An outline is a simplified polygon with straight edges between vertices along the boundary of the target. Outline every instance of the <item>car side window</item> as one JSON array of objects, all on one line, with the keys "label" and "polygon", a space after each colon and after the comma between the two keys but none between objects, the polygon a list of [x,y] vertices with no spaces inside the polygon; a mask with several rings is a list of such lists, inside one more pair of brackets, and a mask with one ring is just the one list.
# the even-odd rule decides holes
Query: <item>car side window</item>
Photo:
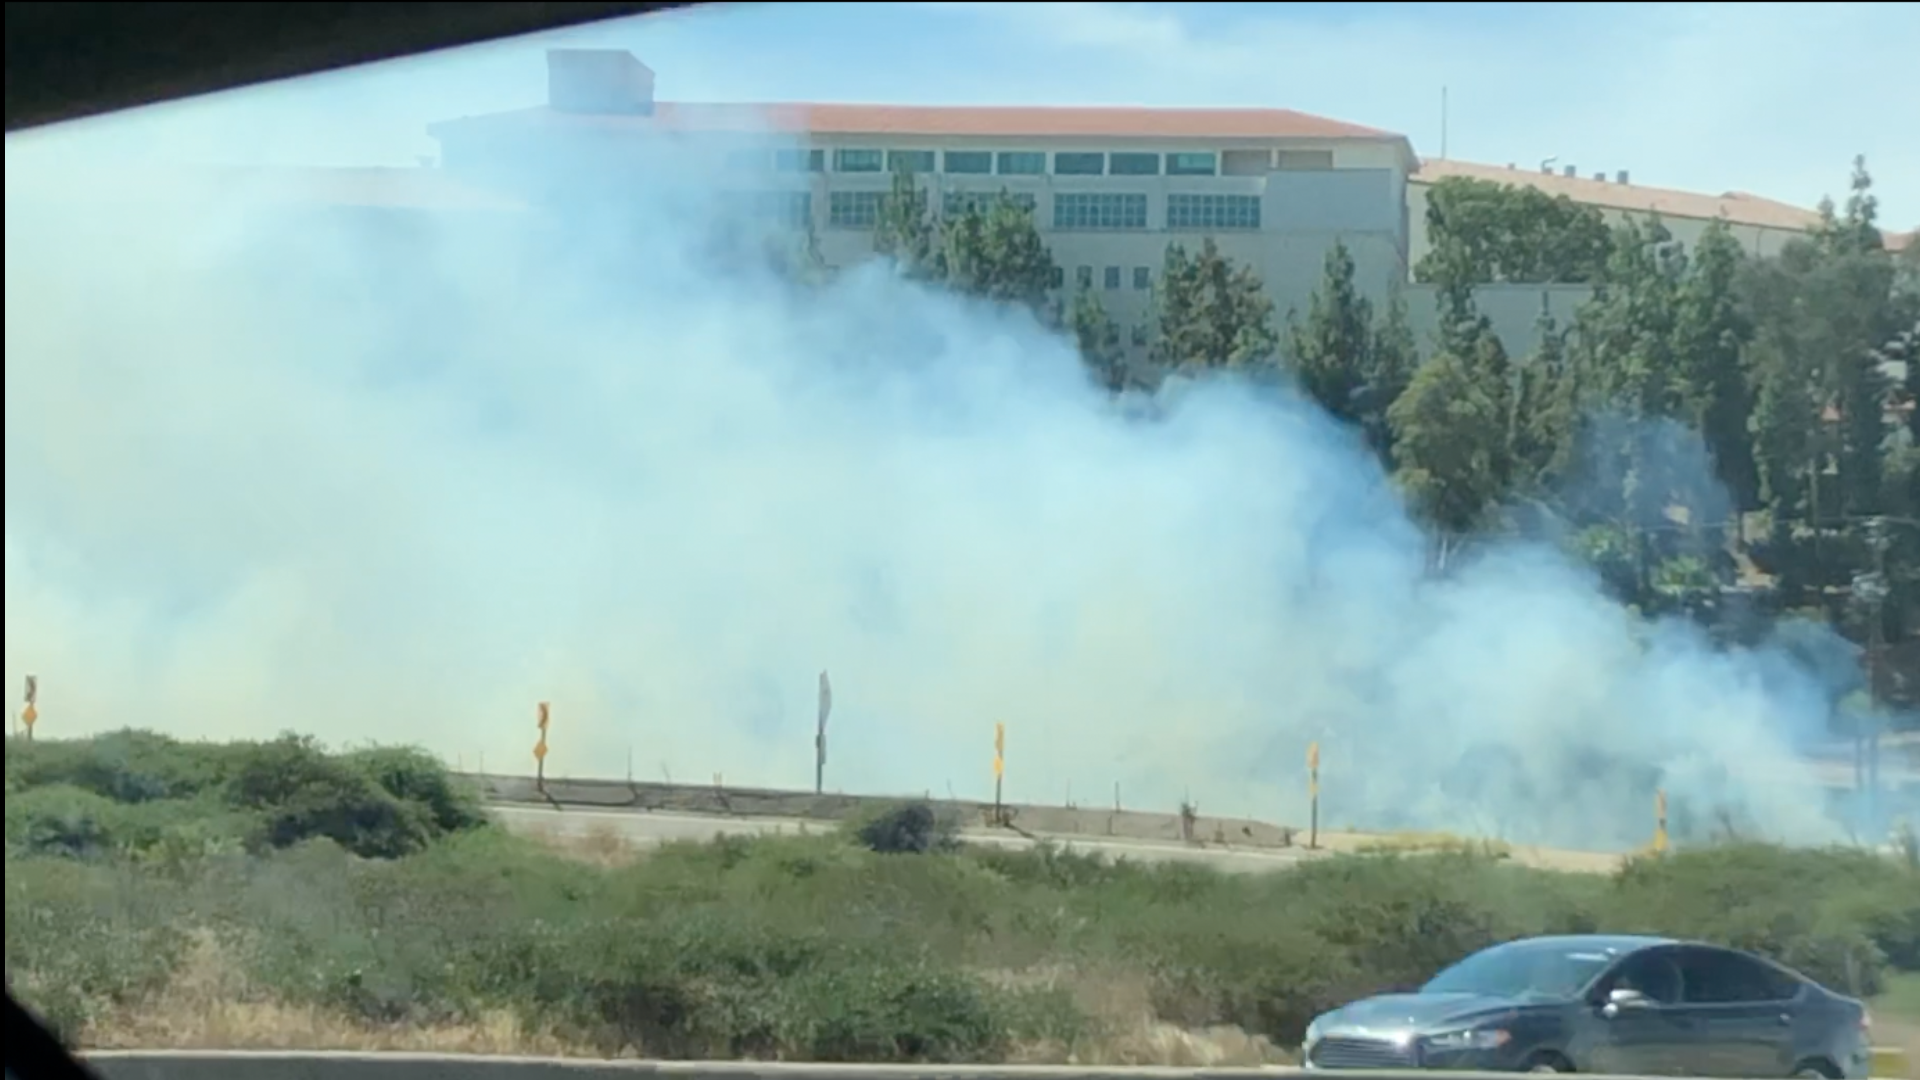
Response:
[{"label": "car side window", "polygon": [[1638,953],[1626,958],[1607,980],[1603,990],[1608,991],[1625,989],[1636,991],[1657,1004],[1668,1005],[1678,1004],[1682,999],[1682,976],[1669,951],[1656,949]]},{"label": "car side window", "polygon": [[1792,997],[1798,988],[1794,980],[1767,964],[1737,953],[1711,949],[1690,949],[1681,954],[1680,964],[1685,990],[1684,1001],[1689,1004],[1737,1004],[1779,1001]]}]

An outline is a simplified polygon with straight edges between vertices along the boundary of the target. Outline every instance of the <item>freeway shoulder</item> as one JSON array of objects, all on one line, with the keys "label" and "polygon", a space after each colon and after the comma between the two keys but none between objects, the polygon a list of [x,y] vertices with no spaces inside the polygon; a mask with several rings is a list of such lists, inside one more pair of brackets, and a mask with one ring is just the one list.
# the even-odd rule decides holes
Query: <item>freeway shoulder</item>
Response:
[{"label": "freeway shoulder", "polygon": [[[1017,1066],[984,1065],[891,1065],[559,1059],[429,1054],[260,1051],[105,1051],[85,1055],[86,1062],[105,1080],[523,1080],[634,1080],[641,1077],[681,1080],[1097,1080],[1255,1080],[1302,1073],[1291,1067],[1202,1069],[1151,1067]],[[1340,1074],[1353,1080],[1430,1080],[1430,1074],[1401,1070],[1357,1070]],[[1496,1074],[1449,1073],[1460,1080],[1497,1080]]]}]

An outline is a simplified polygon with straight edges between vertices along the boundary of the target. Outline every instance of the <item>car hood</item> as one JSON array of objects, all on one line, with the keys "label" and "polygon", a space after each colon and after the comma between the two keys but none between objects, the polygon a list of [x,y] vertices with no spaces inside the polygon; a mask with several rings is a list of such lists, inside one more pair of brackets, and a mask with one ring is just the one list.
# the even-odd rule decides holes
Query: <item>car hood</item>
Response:
[{"label": "car hood", "polygon": [[1522,1007],[1520,1002],[1507,997],[1460,993],[1416,994],[1380,995],[1355,1002],[1323,1015],[1317,1023],[1323,1028],[1391,1032],[1425,1032],[1452,1029],[1495,1015]]}]

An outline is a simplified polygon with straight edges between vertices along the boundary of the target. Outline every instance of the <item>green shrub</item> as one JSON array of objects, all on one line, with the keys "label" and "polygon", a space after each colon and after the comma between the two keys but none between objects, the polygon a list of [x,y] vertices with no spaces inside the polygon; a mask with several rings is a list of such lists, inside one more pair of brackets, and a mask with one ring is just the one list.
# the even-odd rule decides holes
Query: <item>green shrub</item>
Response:
[{"label": "green shrub", "polygon": [[1920,944],[1920,875],[1899,863],[1868,852],[1845,849],[1790,849],[1742,842],[1632,860],[1619,873],[1611,901],[1618,927],[1722,943],[1773,957],[1845,993],[1872,994],[1880,987],[1884,968],[1914,969]]},{"label": "green shrub", "polygon": [[376,747],[343,755],[342,764],[363,774],[396,799],[425,808],[433,829],[442,834],[477,828],[488,822],[477,791],[458,782],[442,762],[424,751],[409,747]]},{"label": "green shrub", "polygon": [[1328,857],[1273,874],[1222,874],[1194,864],[1116,862],[1044,844],[1030,850],[958,846],[926,804],[902,804],[837,834],[667,844],[623,868],[590,866],[482,824],[481,808],[424,753],[386,747],[333,756],[297,737],[216,748],[124,734],[37,745],[7,763],[7,978],[63,1031],[82,1032],[116,1009],[161,992],[192,934],[211,935],[253,984],[285,1001],[318,1005],[377,1024],[441,1023],[502,1008],[612,1053],[631,1047],[656,1056],[949,1062],[1002,1060],[1023,1039],[1073,1045],[1098,1027],[1075,995],[1131,979],[1163,1020],[1195,1027],[1229,1023],[1291,1043],[1315,1013],[1362,995],[1415,986],[1461,955],[1493,942],[1538,933],[1639,930],[1723,942],[1776,957],[1839,989],[1870,994],[1891,970],[1920,969],[1920,884],[1912,867],[1863,853],[1728,844],[1633,861],[1613,878],[1532,870],[1476,850]]},{"label": "green shrub", "polygon": [[850,823],[853,833],[868,849],[878,853],[893,854],[909,853],[922,854],[937,851],[951,851],[958,847],[958,828],[956,822],[942,817],[932,803],[923,800],[900,803],[886,807],[864,819]]},{"label": "green shrub", "polygon": [[59,1035],[71,1040],[114,1007],[143,1000],[162,989],[184,952],[190,927],[181,920],[185,910],[180,889],[132,866],[82,862],[61,858],[10,857],[6,861],[5,960],[8,989],[38,1012]]}]

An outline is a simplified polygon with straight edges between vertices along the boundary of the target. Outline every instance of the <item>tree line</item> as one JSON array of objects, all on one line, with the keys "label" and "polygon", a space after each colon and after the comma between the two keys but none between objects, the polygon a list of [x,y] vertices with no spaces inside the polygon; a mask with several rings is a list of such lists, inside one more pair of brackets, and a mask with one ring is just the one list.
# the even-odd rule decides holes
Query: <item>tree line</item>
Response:
[{"label": "tree line", "polygon": [[[1844,202],[1822,202],[1819,225],[1770,256],[1748,254],[1723,219],[1685,246],[1655,213],[1609,223],[1599,209],[1523,186],[1452,177],[1431,186],[1426,217],[1431,249],[1412,270],[1437,296],[1436,330],[1422,351],[1399,290],[1377,302],[1358,284],[1352,252],[1336,242],[1305,310],[1278,312],[1254,267],[1238,265],[1211,240],[1167,246],[1145,324],[1122,331],[1086,281],[1069,292],[1026,204],[1004,193],[938,213],[912,175],[899,173],[878,214],[874,247],[910,279],[1027,309],[1074,340],[1096,381],[1112,392],[1151,391],[1171,375],[1282,375],[1364,438],[1434,535],[1436,568],[1496,536],[1550,536],[1585,558],[1616,597],[1646,615],[1690,617],[1725,641],[1752,639],[1787,613],[1821,620],[1868,649],[1875,695],[1906,707],[1920,694],[1920,667],[1903,646],[1920,638],[1920,442],[1916,437],[1920,334],[1920,247],[1887,250],[1865,161],[1856,160]],[[1586,285],[1591,294],[1563,324],[1543,308],[1530,352],[1512,356],[1474,299],[1481,285]],[[784,268],[816,282],[825,275],[811,238]]]}]

